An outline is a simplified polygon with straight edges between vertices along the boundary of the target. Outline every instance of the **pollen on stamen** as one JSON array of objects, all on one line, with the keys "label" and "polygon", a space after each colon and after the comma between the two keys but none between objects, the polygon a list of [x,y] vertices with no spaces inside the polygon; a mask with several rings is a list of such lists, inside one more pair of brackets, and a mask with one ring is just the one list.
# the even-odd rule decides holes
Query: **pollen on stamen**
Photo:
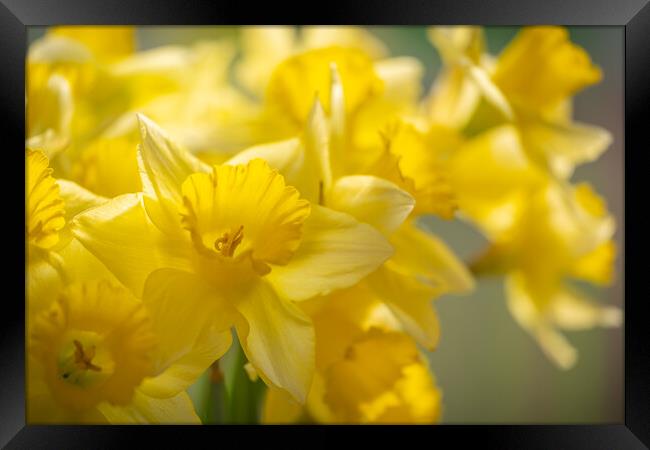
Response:
[{"label": "pollen on stamen", "polygon": [[241,225],[234,231],[226,232],[219,238],[215,241],[214,245],[215,249],[219,251],[222,255],[228,257],[232,257],[237,247],[242,241],[244,236],[243,233],[243,225]]},{"label": "pollen on stamen", "polygon": [[74,356],[75,360],[75,364],[80,367],[84,370],[89,370],[99,372],[102,368],[92,363],[92,360],[95,355],[95,346],[90,347],[86,354],[82,345],[78,340],[74,340],[73,343],[75,346],[75,352]]}]

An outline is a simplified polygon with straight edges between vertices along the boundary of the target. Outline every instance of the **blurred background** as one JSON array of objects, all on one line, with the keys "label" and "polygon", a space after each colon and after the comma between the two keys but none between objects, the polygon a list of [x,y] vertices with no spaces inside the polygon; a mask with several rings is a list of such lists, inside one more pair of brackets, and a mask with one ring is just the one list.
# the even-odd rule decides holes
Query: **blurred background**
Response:
[{"label": "blurred background", "polygon": [[[579,361],[571,371],[560,371],[550,363],[530,336],[513,321],[506,308],[502,279],[481,279],[474,294],[462,297],[445,296],[437,301],[442,331],[438,349],[429,355],[432,369],[443,392],[443,423],[575,423],[622,423],[624,391],[623,364],[623,329],[600,329],[567,333],[568,338],[578,349]],[[569,27],[572,40],[587,50],[594,62],[603,69],[603,82],[582,92],[575,97],[574,114],[576,120],[606,127],[613,135],[613,145],[597,162],[578,167],[572,181],[589,181],[604,198],[617,221],[616,241],[618,249],[616,282],[608,289],[592,288],[588,292],[603,303],[623,306],[624,266],[624,167],[623,163],[624,113],[624,29],[620,27]],[[423,87],[427,92],[440,67],[440,59],[427,39],[425,26],[389,27],[367,27],[388,46],[393,56],[415,56],[425,65]],[[138,29],[139,47],[143,49],[169,44],[189,44],[198,40],[237,36],[237,27],[142,27]],[[421,225],[444,239],[464,261],[468,261],[486,245],[485,239],[469,225],[457,220],[448,221],[431,218],[422,221]],[[496,56],[518,31],[518,27],[486,27],[489,51]],[[31,27],[28,34],[30,42],[44,34],[44,27]]]}]

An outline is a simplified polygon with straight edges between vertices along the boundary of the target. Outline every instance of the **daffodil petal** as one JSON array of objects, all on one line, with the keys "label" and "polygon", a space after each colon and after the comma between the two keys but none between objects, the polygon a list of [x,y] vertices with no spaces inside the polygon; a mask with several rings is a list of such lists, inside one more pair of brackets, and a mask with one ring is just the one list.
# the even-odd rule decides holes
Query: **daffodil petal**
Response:
[{"label": "daffodil petal", "polygon": [[568,341],[565,336],[543,322],[539,322],[533,329],[533,335],[539,344],[542,350],[549,359],[561,369],[567,370],[575,366],[578,356],[577,351]]},{"label": "daffodil petal", "polygon": [[139,113],[138,117],[141,137],[140,154],[142,183],[145,194],[159,200],[170,200],[182,205],[181,185],[189,175],[198,172],[210,173],[210,167],[171,140],[165,131],[152,121]]},{"label": "daffodil petal", "polygon": [[464,215],[480,226],[487,235],[499,235],[513,226],[520,212],[526,205],[527,191],[546,182],[547,176],[529,161],[524,151],[517,130],[511,126],[502,126],[486,132],[466,143],[451,159],[449,167],[451,185],[457,196],[459,206]]},{"label": "daffodil petal", "polygon": [[603,286],[611,284],[614,278],[614,261],[616,257],[617,251],[615,243],[610,240],[599,245],[593,250],[584,255],[576,262],[571,271],[571,275],[577,278],[590,281],[592,283]]},{"label": "daffodil petal", "polygon": [[462,129],[467,124],[476,108],[480,99],[480,91],[470,77],[468,77],[463,69],[459,67],[454,67],[447,70],[443,71],[434,84],[430,103],[429,116],[434,123],[458,129]]},{"label": "daffodil petal", "polygon": [[197,338],[195,345],[184,355],[179,357],[158,376],[145,379],[140,387],[143,393],[156,398],[166,398],[177,395],[178,393],[187,389],[220,357],[227,351],[231,344],[232,338],[230,331],[220,331],[216,325],[205,329]]},{"label": "daffodil petal", "polygon": [[59,194],[64,202],[65,217],[66,225],[61,232],[61,238],[57,249],[69,243],[72,236],[69,224],[76,215],[86,210],[100,205],[108,201],[109,199],[95,194],[80,186],[76,183],[63,179],[58,179],[57,183],[60,189]]},{"label": "daffodil petal", "polygon": [[414,277],[410,277],[392,270],[384,265],[368,277],[368,282],[376,296],[385,302],[403,326],[406,333],[413,337],[419,344],[430,350],[434,350],[438,342],[440,333],[438,317],[431,304],[440,292],[426,284],[417,281]]},{"label": "daffodil petal", "polygon": [[136,390],[131,404],[125,407],[115,406],[108,403],[102,403],[97,407],[111,424],[201,424],[200,419],[195,412],[194,407],[190,398],[186,392],[182,392],[171,398],[161,399],[150,397]]},{"label": "daffodil petal", "polygon": [[432,234],[423,232],[414,223],[410,222],[402,226],[391,236],[390,241],[395,246],[395,254],[390,261],[394,268],[405,273],[423,277],[441,292],[464,293],[471,291],[474,287],[473,277],[465,266],[444,242]]},{"label": "daffodil petal", "polygon": [[275,293],[271,285],[263,280],[259,280],[238,288],[235,294],[238,299],[236,307],[245,320],[237,323],[237,332],[245,354],[263,380],[275,386],[287,390],[300,404],[305,402],[314,371],[314,328],[307,315],[291,302],[280,297]]},{"label": "daffodil petal", "polygon": [[307,153],[304,138],[293,138],[287,140],[251,147],[235,155],[223,164],[234,165],[245,164],[254,159],[261,159],[267,162],[270,167],[278,171],[285,179],[286,184],[295,187],[300,192],[301,197],[313,201],[318,201],[319,193],[319,184],[318,167],[314,164],[314,160]]},{"label": "daffodil petal", "polygon": [[370,224],[387,235],[396,230],[410,214],[415,204],[413,197],[408,193],[387,180],[368,175],[355,175],[338,178],[332,187],[331,198],[329,205],[332,209],[350,214],[358,220]]},{"label": "daffodil petal", "polygon": [[245,164],[256,158],[265,160],[271,168],[278,170],[285,178],[288,184],[296,186],[292,181],[298,176],[304,159],[304,151],[298,138],[293,138],[287,140],[254,146],[238,153],[226,161],[224,164],[236,166],[235,165]]},{"label": "daffodil petal", "polygon": [[547,159],[554,173],[565,179],[571,176],[576,166],[597,160],[612,142],[612,134],[604,128],[580,123],[552,123],[540,121],[534,121],[521,127],[522,138],[524,145]]},{"label": "daffodil petal", "polygon": [[[163,377],[161,381],[179,384],[178,376],[186,379],[193,373],[196,378],[228,350],[231,342],[230,327],[233,323],[235,311],[218,296],[218,290],[194,274],[172,269],[161,269],[154,272],[147,278],[143,293],[143,301],[152,318],[154,329],[159,341],[154,355],[155,373]],[[172,365],[178,365],[171,370]]]},{"label": "daffodil petal", "polygon": [[430,41],[436,48],[446,64],[454,64],[464,57],[474,62],[478,62],[485,48],[485,38],[482,28],[477,26],[435,26],[427,29],[427,35]]},{"label": "daffodil petal", "polygon": [[63,199],[65,203],[65,207],[66,221],[70,221],[75,216],[81,212],[92,207],[98,206],[109,200],[105,197],[100,196],[93,193],[73,182],[63,179],[59,179],[57,182],[60,188],[60,195]]},{"label": "daffodil petal", "polygon": [[147,276],[153,271],[162,268],[174,268],[180,270],[192,270],[191,255],[191,243],[163,234],[149,219],[143,207],[141,194],[124,194],[98,207],[90,209],[77,216],[73,222],[73,235],[92,253],[113,272],[118,279],[133,291],[136,296],[140,298]]},{"label": "daffodil petal", "polygon": [[530,293],[525,287],[520,276],[509,276],[506,280],[507,305],[510,312],[519,325],[535,339],[546,356],[559,368],[566,370],[574,366],[577,360],[577,351],[562,334],[555,330],[548,320],[542,317],[535,305]]},{"label": "daffodil petal", "polygon": [[409,57],[396,57],[380,60],[375,63],[375,68],[378,76],[384,81],[384,94],[387,100],[396,102],[407,105],[416,103],[419,98],[422,88],[422,77],[424,72],[424,68],[422,64],[417,58]]},{"label": "daffodil petal", "polygon": [[622,311],[618,307],[599,304],[585,295],[572,289],[566,287],[553,298],[551,305],[551,314],[553,322],[558,326],[564,329],[571,330],[581,330],[593,328],[597,326],[608,327],[617,327],[621,326],[623,319]]},{"label": "daffodil petal", "polygon": [[522,28],[517,35],[504,49],[498,59],[492,78],[509,99],[519,107],[538,112],[551,108],[588,86],[599,82],[602,78],[602,71],[592,63],[588,54],[584,49],[571,42],[569,32],[566,28],[557,26],[531,26]]},{"label": "daffodil petal", "polygon": [[259,158],[264,160],[273,168],[279,171],[285,178],[287,184],[295,187],[301,192],[301,197],[313,202],[318,202],[323,200],[322,196],[328,191],[331,183],[332,176],[329,162],[328,127],[323,109],[320,103],[316,98],[313,105],[303,133],[300,137],[272,143],[255,146],[241,152],[229,159],[225,164],[232,165],[244,164],[254,159]]},{"label": "daffodil petal", "polygon": [[84,281],[91,281],[108,280],[116,284],[120,283],[110,270],[77,239],[72,238],[66,246],[57,251],[62,261],[61,268],[67,280]]},{"label": "daffodil petal", "polygon": [[286,391],[272,387],[269,387],[266,392],[263,403],[262,412],[261,423],[266,424],[289,424],[294,423],[299,419],[303,412],[303,407],[292,398]]},{"label": "daffodil petal", "polygon": [[375,269],[394,253],[392,247],[379,231],[368,225],[360,223],[347,214],[334,211],[328,208],[312,205],[312,212],[303,225],[303,239],[300,246],[287,265],[274,267],[267,277],[282,297],[294,300],[302,300],[318,295],[324,295],[334,290],[351,286]]},{"label": "daffodil petal", "polygon": [[312,170],[315,175],[318,196],[313,198],[304,197],[311,201],[318,202],[322,201],[322,195],[329,191],[332,181],[332,176],[330,163],[329,144],[329,125],[327,122],[323,108],[318,98],[316,98],[310,111],[304,132],[302,137],[306,152],[305,161],[307,168]]}]

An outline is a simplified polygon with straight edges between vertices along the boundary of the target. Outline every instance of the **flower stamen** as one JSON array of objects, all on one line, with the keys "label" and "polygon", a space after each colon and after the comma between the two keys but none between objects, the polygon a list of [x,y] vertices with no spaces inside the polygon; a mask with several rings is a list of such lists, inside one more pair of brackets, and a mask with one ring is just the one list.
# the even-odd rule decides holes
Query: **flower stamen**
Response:
[{"label": "flower stamen", "polygon": [[237,247],[242,241],[244,236],[243,233],[243,225],[240,225],[236,230],[224,233],[221,237],[216,240],[214,244],[215,249],[219,251],[222,255],[228,257],[232,257]]},{"label": "flower stamen", "polygon": [[94,345],[90,346],[86,354],[84,351],[82,344],[78,340],[74,340],[73,343],[75,347],[74,362],[80,369],[85,370],[89,370],[99,372],[102,368],[96,365],[92,364],[92,360],[95,355],[96,349]]}]

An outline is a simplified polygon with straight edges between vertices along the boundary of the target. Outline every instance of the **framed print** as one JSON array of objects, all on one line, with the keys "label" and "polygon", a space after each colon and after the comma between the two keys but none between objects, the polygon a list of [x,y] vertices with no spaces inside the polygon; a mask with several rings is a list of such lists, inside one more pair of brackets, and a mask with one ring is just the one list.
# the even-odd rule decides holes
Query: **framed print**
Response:
[{"label": "framed print", "polygon": [[[222,432],[303,433],[339,438],[339,433],[439,440],[498,448],[647,448],[650,441],[649,355],[640,264],[625,264],[642,251],[643,208],[627,207],[626,198],[643,198],[644,113],[648,104],[650,6],[643,0],[612,3],[577,1],[512,6],[506,1],[424,4],[413,1],[367,6],[330,3],[317,13],[292,9],[292,16],[226,2],[57,2],[3,0],[0,6],[1,108],[8,147],[25,147],[24,156],[7,149],[2,191],[9,202],[6,242],[18,243],[15,207],[24,209],[25,243],[7,247],[6,282],[13,287],[3,310],[0,443],[8,448],[83,448],[128,446],[133,436],[174,446],[185,445],[185,436],[211,437]],[[25,185],[24,205],[15,192]]]}]

